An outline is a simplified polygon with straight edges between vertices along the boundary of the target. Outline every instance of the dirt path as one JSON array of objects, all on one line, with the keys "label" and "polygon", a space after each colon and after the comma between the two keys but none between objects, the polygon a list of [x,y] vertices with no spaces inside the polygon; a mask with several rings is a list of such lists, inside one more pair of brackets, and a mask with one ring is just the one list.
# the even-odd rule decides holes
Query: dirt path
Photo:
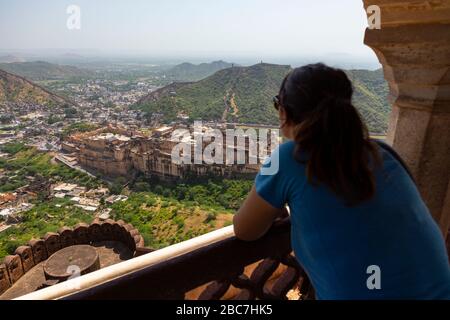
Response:
[{"label": "dirt path", "polygon": [[235,94],[234,90],[236,86],[236,83],[243,71],[240,69],[238,73],[235,77],[231,84],[231,86],[226,92],[223,98],[225,108],[222,117],[222,121],[226,121],[227,116],[231,109],[233,110],[232,116],[237,116],[239,112],[239,109],[236,102],[235,98]]},{"label": "dirt path", "polygon": [[228,89],[226,93],[223,98],[225,108],[222,117],[222,121],[226,121],[227,116],[230,111],[231,110],[232,110],[232,114],[233,116],[237,116],[239,112],[239,109],[235,100],[235,94],[232,89]]},{"label": "dirt path", "polygon": [[222,121],[226,121],[227,116],[230,108],[228,104],[228,99],[229,93],[231,89],[228,89],[223,97],[224,107],[224,111],[222,117]]},{"label": "dirt path", "polygon": [[239,111],[239,109],[236,103],[235,98],[235,93],[233,92],[230,99],[230,103],[231,107],[233,110],[233,115],[236,116],[237,116],[237,115]]}]

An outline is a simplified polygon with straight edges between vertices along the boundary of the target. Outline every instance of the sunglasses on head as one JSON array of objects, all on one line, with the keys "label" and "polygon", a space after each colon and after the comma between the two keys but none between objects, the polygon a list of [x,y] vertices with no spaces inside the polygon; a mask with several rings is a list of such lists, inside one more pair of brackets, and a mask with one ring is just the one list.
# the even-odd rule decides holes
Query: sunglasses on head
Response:
[{"label": "sunglasses on head", "polygon": [[280,107],[280,100],[279,95],[277,95],[273,97],[274,108],[278,111]]}]

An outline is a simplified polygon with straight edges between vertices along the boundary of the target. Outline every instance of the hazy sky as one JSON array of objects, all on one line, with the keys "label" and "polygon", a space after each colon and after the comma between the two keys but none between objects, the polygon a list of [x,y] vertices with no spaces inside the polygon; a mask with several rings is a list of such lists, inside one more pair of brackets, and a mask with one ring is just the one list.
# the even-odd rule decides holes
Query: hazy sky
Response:
[{"label": "hazy sky", "polygon": [[[363,37],[367,22],[366,17],[361,0],[95,0],[0,0],[0,49],[11,49],[16,50],[54,48],[100,50],[98,52],[162,55],[218,56],[222,55],[278,57],[296,57],[332,54],[336,56],[350,54],[367,59],[376,59],[371,50],[363,45]],[[66,23],[69,16],[66,12],[67,5],[76,4],[81,8],[81,30],[68,30]]]}]

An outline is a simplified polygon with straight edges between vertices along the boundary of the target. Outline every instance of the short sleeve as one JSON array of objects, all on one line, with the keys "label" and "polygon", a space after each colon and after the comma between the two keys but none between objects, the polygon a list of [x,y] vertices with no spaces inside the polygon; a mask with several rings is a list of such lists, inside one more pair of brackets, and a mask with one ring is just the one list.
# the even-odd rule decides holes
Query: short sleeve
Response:
[{"label": "short sleeve", "polygon": [[[280,156],[280,150],[278,147],[263,165],[260,171],[255,178],[255,186],[257,194],[274,207],[280,209],[284,208],[284,207],[287,202],[287,182],[281,169],[283,161]],[[277,170],[268,170],[268,168],[278,166]]]}]

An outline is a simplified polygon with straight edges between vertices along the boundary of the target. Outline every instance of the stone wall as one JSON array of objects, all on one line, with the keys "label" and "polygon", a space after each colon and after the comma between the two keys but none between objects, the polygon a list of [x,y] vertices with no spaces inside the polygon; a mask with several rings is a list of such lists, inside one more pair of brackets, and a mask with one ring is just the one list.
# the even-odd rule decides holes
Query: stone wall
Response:
[{"label": "stone wall", "polygon": [[29,241],[27,245],[20,246],[15,250],[15,254],[7,256],[0,265],[0,295],[9,288],[27,272],[40,262],[44,261],[54,253],[63,248],[77,244],[90,244],[94,242],[107,241],[118,241],[123,243],[134,253],[145,246],[143,238],[137,229],[121,220],[117,221],[109,220],[102,222],[96,220],[89,225],[84,223],[77,224],[74,228],[64,227],[59,230],[56,233],[50,232],[40,239],[33,239]]},{"label": "stone wall", "polygon": [[431,213],[445,235],[450,225],[450,40],[450,0],[416,0],[412,1],[402,0],[364,0],[365,9],[374,4],[379,6],[381,11],[381,29],[367,29],[364,43],[373,49],[383,67],[385,78],[389,84],[393,105],[387,139],[406,161],[415,177],[420,191]]}]

